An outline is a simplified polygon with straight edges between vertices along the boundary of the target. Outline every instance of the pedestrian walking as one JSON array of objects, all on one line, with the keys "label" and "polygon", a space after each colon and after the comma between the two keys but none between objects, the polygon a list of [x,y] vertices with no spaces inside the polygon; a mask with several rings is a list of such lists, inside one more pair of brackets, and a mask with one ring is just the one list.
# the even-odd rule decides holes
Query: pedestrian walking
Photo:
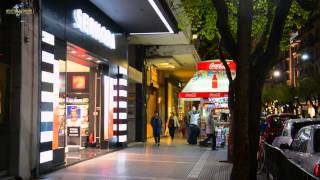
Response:
[{"label": "pedestrian walking", "polygon": [[167,128],[169,129],[169,133],[172,141],[173,141],[175,132],[175,129],[180,127],[180,126],[177,116],[175,116],[174,112],[171,112],[169,118],[167,122]]},{"label": "pedestrian walking", "polygon": [[155,144],[159,146],[160,144],[160,135],[162,124],[161,118],[160,117],[157,111],[155,111],[153,116],[152,117],[150,122],[153,129],[153,133],[155,142]]},{"label": "pedestrian walking", "polygon": [[212,139],[212,143],[211,141],[212,146],[212,150],[215,150],[216,148],[216,140],[214,124],[214,119],[213,114],[214,116],[214,111],[212,110],[207,119],[206,124],[206,130],[207,138],[204,140],[200,142],[200,146],[208,146],[208,142],[211,138]]}]

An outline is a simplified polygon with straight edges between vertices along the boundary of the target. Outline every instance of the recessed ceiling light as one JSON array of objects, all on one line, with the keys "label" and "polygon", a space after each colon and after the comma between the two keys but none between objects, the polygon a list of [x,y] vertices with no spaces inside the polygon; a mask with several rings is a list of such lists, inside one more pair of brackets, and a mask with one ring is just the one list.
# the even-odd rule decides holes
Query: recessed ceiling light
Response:
[{"label": "recessed ceiling light", "polygon": [[74,54],[77,52],[74,50],[72,50],[71,53]]},{"label": "recessed ceiling light", "polygon": [[159,63],[161,64],[158,64],[162,66],[163,64],[163,66],[168,65],[170,64],[168,63]]},{"label": "recessed ceiling light", "polygon": [[87,55],[83,54],[80,56],[84,57]]},{"label": "recessed ceiling light", "polygon": [[96,63],[101,63],[103,61],[97,60]]},{"label": "recessed ceiling light", "polygon": [[85,58],[88,60],[92,60],[92,58],[90,57]]}]

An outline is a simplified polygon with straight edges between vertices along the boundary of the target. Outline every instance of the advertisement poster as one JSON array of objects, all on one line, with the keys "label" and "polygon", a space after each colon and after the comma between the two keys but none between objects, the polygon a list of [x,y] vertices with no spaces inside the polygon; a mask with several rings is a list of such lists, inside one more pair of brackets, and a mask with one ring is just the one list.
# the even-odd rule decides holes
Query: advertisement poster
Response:
[{"label": "advertisement poster", "polygon": [[111,139],[113,136],[113,90],[113,81],[110,77],[106,76],[104,76],[104,81],[103,79],[104,85],[104,139],[107,140]]},{"label": "advertisement poster", "polygon": [[79,106],[75,105],[67,105],[67,127],[80,127],[81,123],[81,108]]}]

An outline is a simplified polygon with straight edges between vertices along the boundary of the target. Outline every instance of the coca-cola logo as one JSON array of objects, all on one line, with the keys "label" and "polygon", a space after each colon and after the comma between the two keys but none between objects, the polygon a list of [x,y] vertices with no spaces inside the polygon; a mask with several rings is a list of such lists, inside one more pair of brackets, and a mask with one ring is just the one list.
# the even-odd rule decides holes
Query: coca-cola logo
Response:
[{"label": "coca-cola logo", "polygon": [[196,93],[187,93],[185,96],[185,97],[194,98],[196,97]]},{"label": "coca-cola logo", "polygon": [[209,66],[209,70],[224,70],[225,68],[223,64],[221,63],[211,63]]}]

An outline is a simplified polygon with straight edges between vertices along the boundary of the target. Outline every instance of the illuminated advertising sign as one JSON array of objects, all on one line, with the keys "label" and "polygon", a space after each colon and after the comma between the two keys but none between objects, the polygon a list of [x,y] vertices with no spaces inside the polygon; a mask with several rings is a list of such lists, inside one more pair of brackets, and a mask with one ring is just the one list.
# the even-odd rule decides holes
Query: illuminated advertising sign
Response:
[{"label": "illuminated advertising sign", "polygon": [[[202,62],[198,62],[197,65],[197,70],[225,70],[225,68],[222,62],[218,61],[206,61]],[[236,69],[236,64],[232,61],[227,61],[227,63],[230,69],[235,71]]]},{"label": "illuminated advertising sign", "polygon": [[[205,61],[197,63],[197,71],[194,75],[179,94],[179,98],[214,98],[227,97],[229,89],[229,81],[227,77],[223,63],[218,60],[213,61]],[[236,64],[232,61],[226,61],[231,71],[232,78],[234,78],[236,74]]]},{"label": "illuminated advertising sign", "polygon": [[115,35],[110,32],[107,28],[103,26],[94,19],[87,14],[81,11],[83,10],[79,9],[74,9],[73,12],[74,23],[73,26],[78,29],[82,32],[90,36],[94,39],[98,41],[111,49],[115,49]]},{"label": "illuminated advertising sign", "polygon": [[110,77],[106,76],[105,75],[103,80],[104,84],[104,139],[107,140],[111,139],[113,136],[113,81]]}]

